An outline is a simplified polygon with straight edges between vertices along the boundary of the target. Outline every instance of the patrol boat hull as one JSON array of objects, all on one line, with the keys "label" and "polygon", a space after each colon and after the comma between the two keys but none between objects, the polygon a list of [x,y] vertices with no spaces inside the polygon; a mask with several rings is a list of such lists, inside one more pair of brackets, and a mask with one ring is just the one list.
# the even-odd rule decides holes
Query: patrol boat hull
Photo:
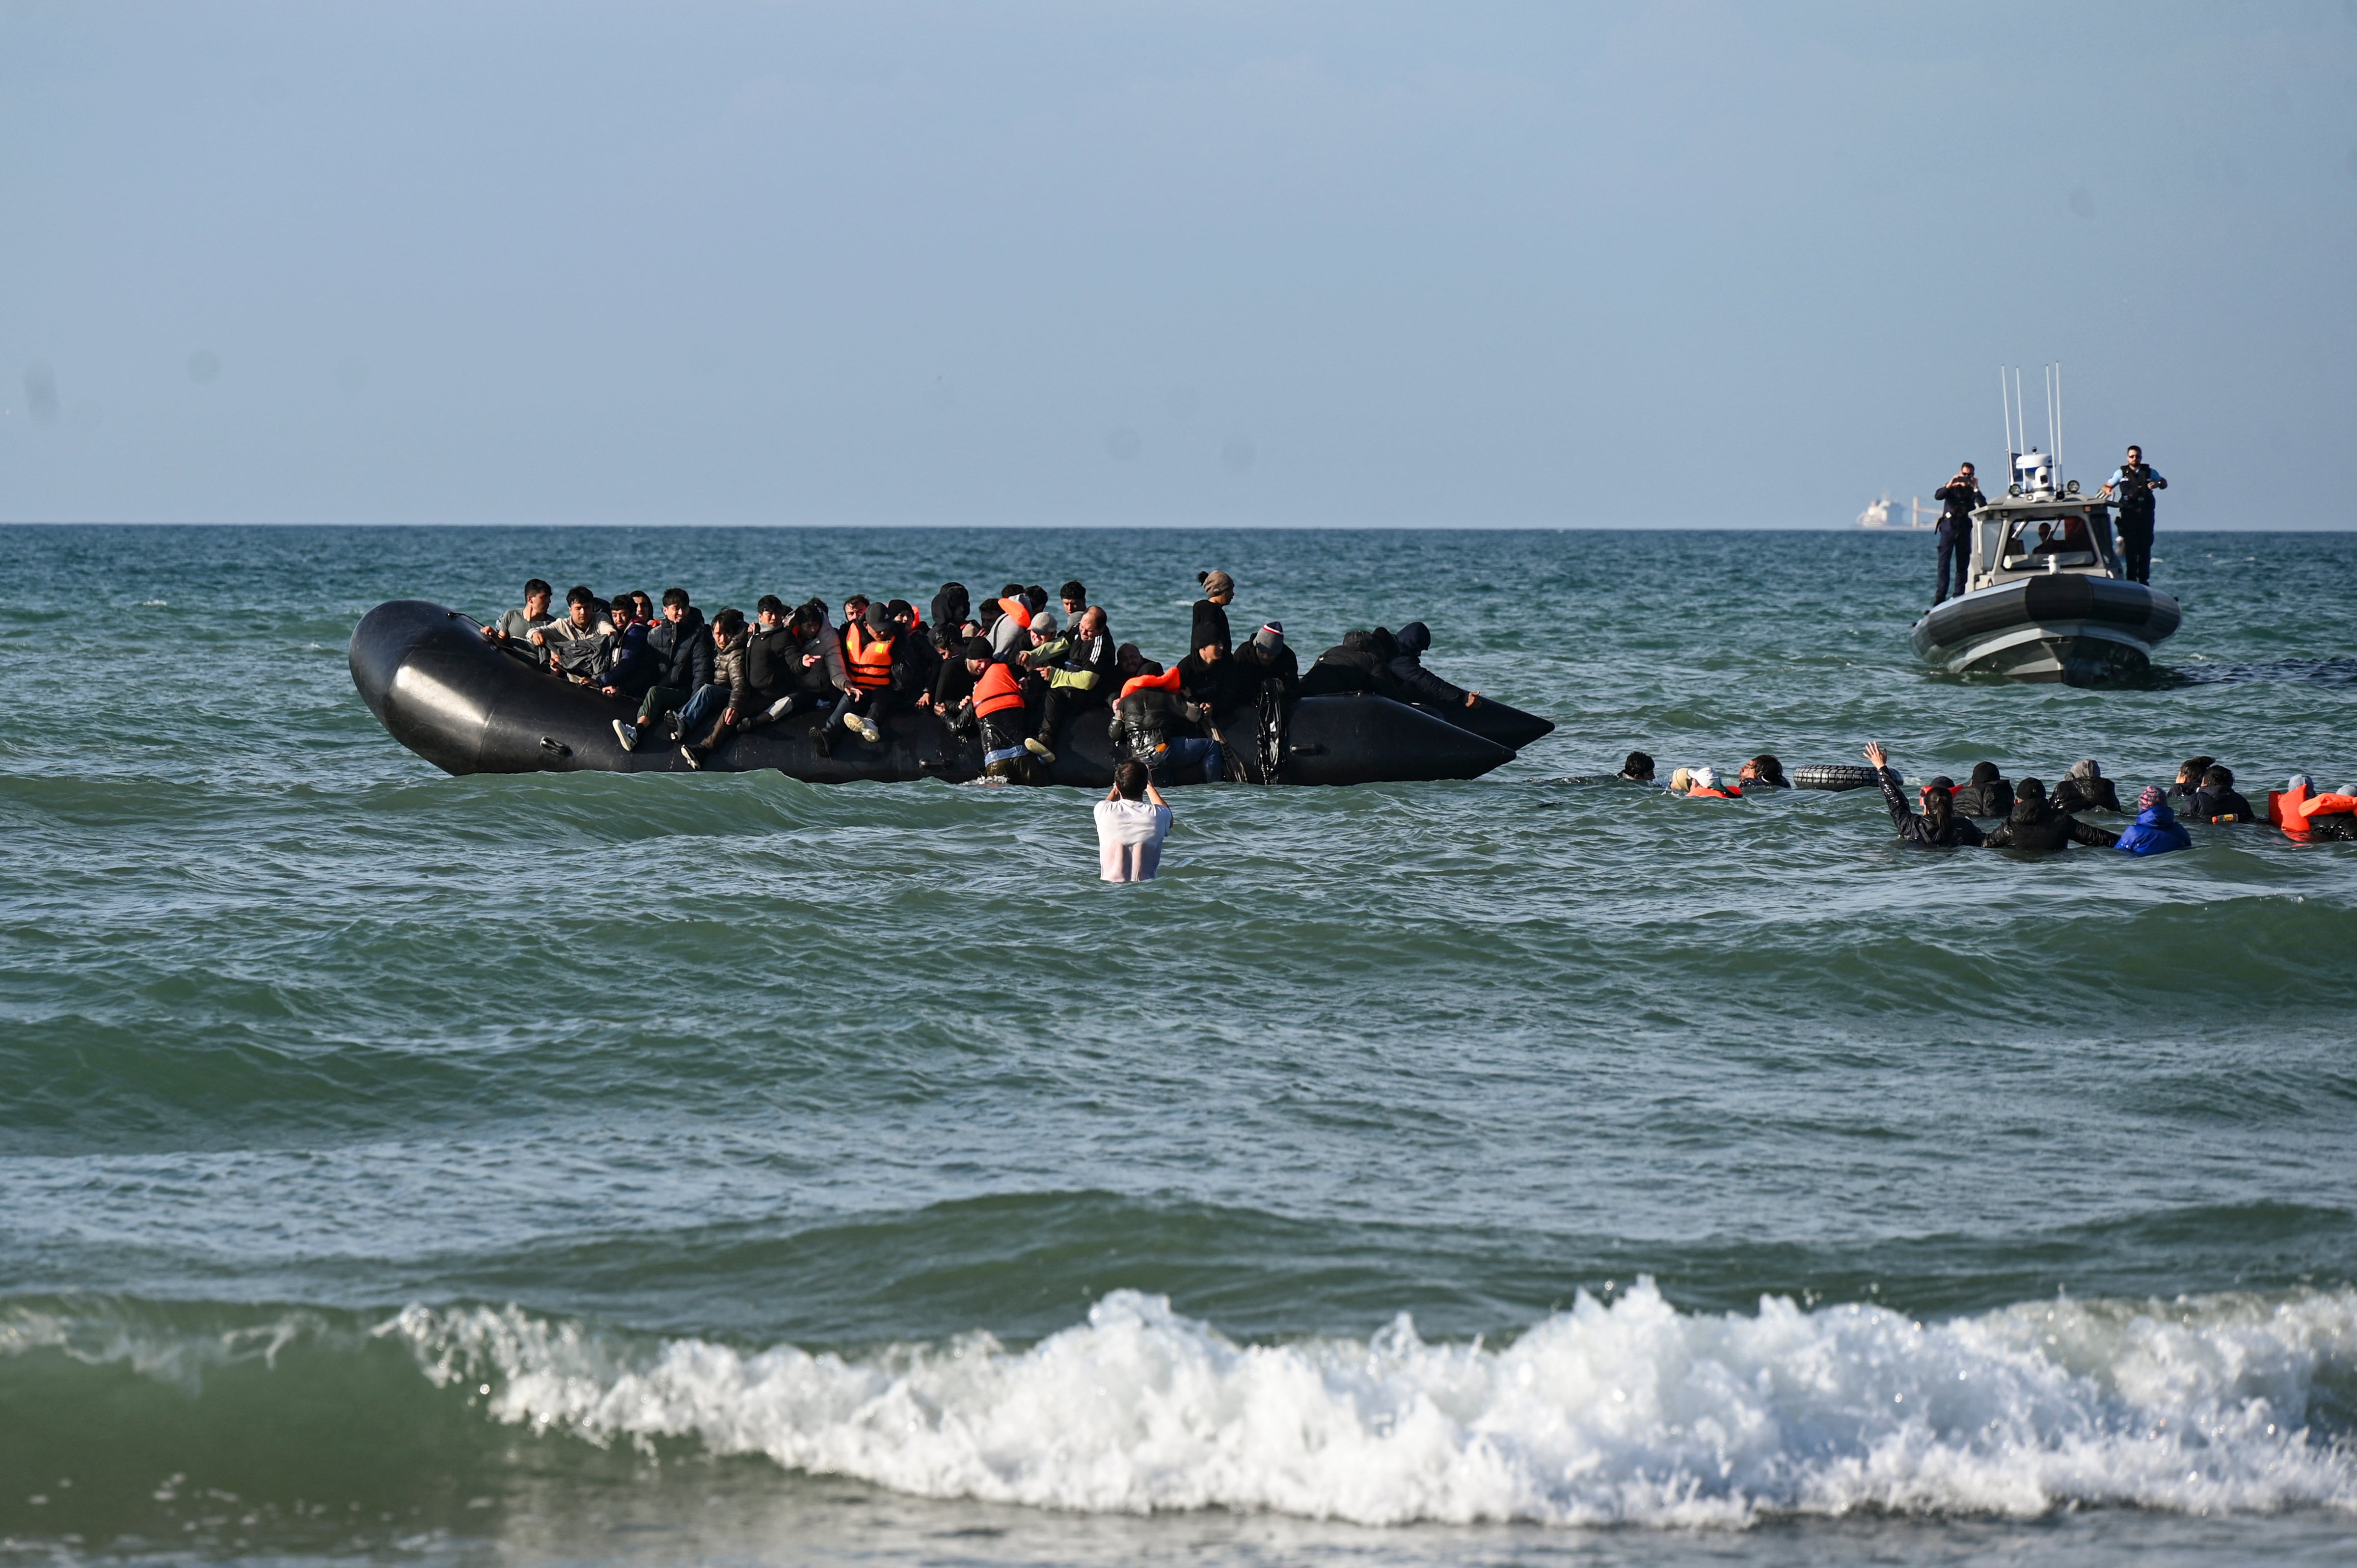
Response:
[{"label": "patrol boat hull", "polygon": [[2147,671],[2154,647],[2177,631],[2181,610],[2173,596],[2132,580],[2060,571],[2007,580],[1945,601],[1927,613],[1913,628],[1912,645],[1920,658],[1951,674],[2000,677],[2025,682],[2091,685],[2134,679]]},{"label": "patrol boat hull", "polygon": [[[362,700],[395,740],[452,775],[553,771],[682,772],[690,770],[675,744],[644,744],[635,752],[623,749],[611,725],[632,715],[635,704],[538,671],[489,643],[469,618],[423,600],[381,604],[357,626],[348,650],[351,672]],[[1284,753],[1274,770],[1265,768],[1257,745],[1260,715],[1249,709],[1221,715],[1222,731],[1245,776],[1255,782],[1329,785],[1477,778],[1512,758],[1512,749],[1404,704],[1374,696],[1328,696],[1298,700],[1288,714]],[[714,753],[705,767],[725,772],[776,770],[812,783],[975,779],[984,771],[979,742],[928,714],[900,713],[879,718],[877,744],[844,733],[824,756],[808,739],[813,717],[799,714],[737,735]],[[1053,743],[1052,782],[1098,789],[1110,784],[1114,759],[1103,706],[1070,718]],[[1178,782],[1200,782],[1196,769],[1180,772]]]}]

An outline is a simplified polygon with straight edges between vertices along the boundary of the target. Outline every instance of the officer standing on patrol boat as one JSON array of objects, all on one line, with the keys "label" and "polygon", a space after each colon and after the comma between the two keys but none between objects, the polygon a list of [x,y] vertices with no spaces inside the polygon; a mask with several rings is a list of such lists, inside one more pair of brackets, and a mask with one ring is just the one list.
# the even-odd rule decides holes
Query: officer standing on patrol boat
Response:
[{"label": "officer standing on patrol boat", "polygon": [[1975,466],[1966,460],[1949,482],[1933,492],[1934,498],[1945,503],[1935,535],[1939,562],[1934,607],[1948,598],[1952,559],[1954,566],[1955,594],[1958,597],[1969,589],[1969,550],[1972,528],[1971,514],[1975,509],[1986,504],[1986,499],[1976,484]]},{"label": "officer standing on patrol boat", "polygon": [[2119,527],[2126,577],[2148,585],[2151,551],[2155,530],[2155,491],[2168,488],[2167,480],[2143,461],[2141,447],[2133,444],[2127,447],[2123,464],[2099,491],[2099,499],[2117,499],[2119,505]]}]

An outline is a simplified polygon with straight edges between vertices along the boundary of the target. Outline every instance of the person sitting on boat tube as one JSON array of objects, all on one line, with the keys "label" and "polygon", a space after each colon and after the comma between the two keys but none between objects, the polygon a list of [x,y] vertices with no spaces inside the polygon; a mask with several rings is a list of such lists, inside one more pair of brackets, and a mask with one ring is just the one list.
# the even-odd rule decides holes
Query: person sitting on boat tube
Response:
[{"label": "person sitting on boat tube", "polygon": [[1899,775],[1889,768],[1887,751],[1879,743],[1868,743],[1863,750],[1867,763],[1874,768],[1892,823],[1902,842],[1927,847],[1979,847],[1986,840],[1980,829],[1967,818],[1956,814],[1953,809],[1954,785],[1946,776],[1937,776],[1923,785],[1918,794],[1924,810],[1919,814],[1909,808],[1900,791]]},{"label": "person sitting on boat tube", "polygon": [[1968,567],[1972,510],[1986,504],[1986,499],[1977,485],[1974,463],[1964,461],[1953,478],[1932,494],[1944,504],[1935,536],[1939,562],[1934,606],[1950,597],[1950,573],[1953,561],[1956,596],[1961,596],[1969,586]]},{"label": "person sitting on boat tube", "polygon": [[524,585],[524,600],[522,609],[511,608],[481,628],[485,639],[506,646],[522,657],[532,658],[530,650],[518,648],[532,631],[550,624],[556,618],[551,608],[554,597],[553,585],[534,576]]}]

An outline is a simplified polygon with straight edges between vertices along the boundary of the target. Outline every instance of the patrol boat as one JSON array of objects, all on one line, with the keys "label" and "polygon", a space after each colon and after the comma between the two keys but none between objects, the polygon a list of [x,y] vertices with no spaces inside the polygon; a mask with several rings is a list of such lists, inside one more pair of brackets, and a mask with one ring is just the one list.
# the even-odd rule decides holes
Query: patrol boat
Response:
[{"label": "patrol boat", "polygon": [[[2012,478],[2006,493],[1974,511],[1963,593],[1934,607],[1914,625],[1911,641],[1919,657],[1950,673],[2086,686],[2135,678],[2147,670],[2153,649],[2179,628],[2182,610],[2175,597],[2128,578],[2114,534],[2112,513],[2116,502],[2082,494],[2078,480],[2061,481],[2056,455],[2032,449],[2009,453]],[[2050,435],[2060,435],[2059,367],[2049,368]],[[2007,447],[2014,447],[2018,397],[2007,398]]]}]

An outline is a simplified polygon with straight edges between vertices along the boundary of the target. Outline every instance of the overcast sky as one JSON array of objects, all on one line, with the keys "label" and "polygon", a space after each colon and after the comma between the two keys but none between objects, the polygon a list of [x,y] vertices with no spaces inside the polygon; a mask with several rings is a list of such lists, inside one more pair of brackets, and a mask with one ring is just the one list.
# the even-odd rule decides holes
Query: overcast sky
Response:
[{"label": "overcast sky", "polygon": [[2134,438],[2172,480],[2164,526],[2346,524],[2330,487],[2357,431],[2357,0],[2179,5],[1616,4],[985,3],[104,3],[0,0],[0,520],[1509,525],[1845,524],[1878,491],[1928,494],[1963,456],[2002,464],[1996,367],[2023,364],[2040,443],[2040,363],[2064,363],[2068,469],[2099,478]]}]

